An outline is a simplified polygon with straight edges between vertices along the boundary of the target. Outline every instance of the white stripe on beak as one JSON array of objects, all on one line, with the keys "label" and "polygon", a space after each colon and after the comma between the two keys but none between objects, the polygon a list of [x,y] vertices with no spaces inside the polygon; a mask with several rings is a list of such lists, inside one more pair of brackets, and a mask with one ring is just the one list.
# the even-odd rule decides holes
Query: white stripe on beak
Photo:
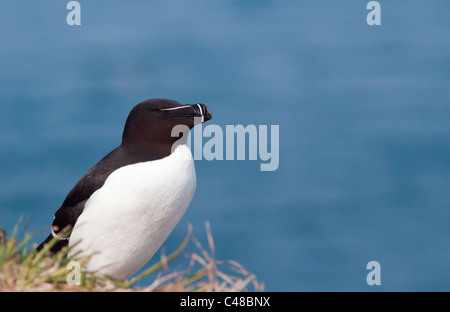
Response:
[{"label": "white stripe on beak", "polygon": [[204,123],[204,115],[201,105],[197,103],[196,105],[199,107],[201,114],[201,118],[202,118],[201,122]]}]

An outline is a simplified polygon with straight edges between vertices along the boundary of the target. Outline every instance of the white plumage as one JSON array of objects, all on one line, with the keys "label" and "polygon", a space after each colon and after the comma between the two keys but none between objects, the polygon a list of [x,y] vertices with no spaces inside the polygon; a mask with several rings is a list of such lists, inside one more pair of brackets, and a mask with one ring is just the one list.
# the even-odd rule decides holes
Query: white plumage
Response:
[{"label": "white plumage", "polygon": [[87,271],[95,271],[122,280],[127,279],[144,266],[157,251],[184,214],[193,197],[196,186],[196,178],[194,164],[190,149],[185,145],[179,145],[172,154],[162,159],[134,164],[123,167],[113,172],[106,180],[103,186],[94,193],[85,204],[84,210],[77,220],[72,232],[69,244],[70,250],[69,257],[74,255],[78,257],[91,256],[87,266]]}]

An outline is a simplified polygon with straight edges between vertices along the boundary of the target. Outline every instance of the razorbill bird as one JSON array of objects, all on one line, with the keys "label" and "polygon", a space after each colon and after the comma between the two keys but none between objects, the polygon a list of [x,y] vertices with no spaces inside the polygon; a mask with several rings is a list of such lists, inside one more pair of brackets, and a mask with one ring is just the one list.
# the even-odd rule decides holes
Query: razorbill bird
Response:
[{"label": "razorbill bird", "polygon": [[[145,265],[159,248],[179,221],[193,198],[196,186],[196,178],[194,164],[190,149],[184,144],[187,140],[187,133],[176,132],[173,137],[172,130],[178,125],[184,125],[187,130],[191,129],[198,123],[202,123],[212,118],[209,108],[203,104],[183,105],[175,101],[164,99],[150,99],[135,106],[131,111],[126,121],[120,146],[104,157],[83,176],[69,193],[55,214],[52,226],[52,234],[37,247],[40,251],[54,236],[60,239],[49,251],[54,253],[69,244],[69,257],[90,256],[86,270],[95,271],[122,280],[127,279]],[[71,228],[70,238],[63,238],[64,232]]]}]

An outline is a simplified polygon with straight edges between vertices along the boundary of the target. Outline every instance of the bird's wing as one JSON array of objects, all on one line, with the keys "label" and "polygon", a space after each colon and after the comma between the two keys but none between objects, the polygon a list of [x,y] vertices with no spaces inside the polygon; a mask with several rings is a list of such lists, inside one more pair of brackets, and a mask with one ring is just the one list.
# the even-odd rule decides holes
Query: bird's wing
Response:
[{"label": "bird's wing", "polygon": [[67,231],[72,229],[78,218],[84,210],[85,204],[92,194],[104,185],[105,181],[111,173],[122,166],[127,165],[124,161],[125,157],[121,157],[123,153],[122,149],[119,147],[114,150],[101,160],[82,177],[68,194],[60,208],[56,211],[52,225],[52,234],[48,236],[48,238],[38,246],[38,250],[42,249],[44,245],[50,242],[55,237],[62,239],[49,251],[55,252],[67,245],[69,236],[64,234]]},{"label": "bird's wing", "polygon": [[[55,237],[62,239],[55,244],[49,251],[53,253],[58,251],[67,245],[70,235],[70,231],[83,211],[87,200],[97,190],[102,187],[107,178],[115,169],[109,166],[108,166],[104,167],[105,158],[104,158],[85,174],[68,194],[60,208],[56,211],[52,225],[52,233],[37,248],[38,252]],[[109,171],[105,169],[109,167]]]},{"label": "bird's wing", "polygon": [[73,228],[78,218],[82,213],[85,207],[85,204],[92,194],[103,186],[110,174],[119,168],[131,164],[151,160],[151,157],[136,157],[128,151],[119,146],[101,160],[85,174],[68,194],[60,208],[56,211],[52,225],[52,234],[43,242],[38,246],[38,250],[42,249],[44,245],[48,243],[53,237],[57,237],[63,239],[50,250],[53,252],[57,251],[68,244],[68,239],[70,235],[64,233]]},{"label": "bird's wing", "polygon": [[52,226],[52,232],[58,236],[63,233],[62,231],[71,230],[84,209],[86,201],[90,198],[93,193],[103,186],[106,180],[111,173],[124,165],[122,161],[123,157],[116,157],[121,155],[121,148],[117,148],[101,160],[84,175],[68,194],[60,208],[56,211],[54,220]]}]

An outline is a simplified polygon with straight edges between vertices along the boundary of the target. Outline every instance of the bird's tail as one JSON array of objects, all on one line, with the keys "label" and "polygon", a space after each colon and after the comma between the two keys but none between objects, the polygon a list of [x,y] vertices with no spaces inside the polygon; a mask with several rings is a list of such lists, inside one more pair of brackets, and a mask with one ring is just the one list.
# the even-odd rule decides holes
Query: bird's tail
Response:
[{"label": "bird's tail", "polygon": [[[49,250],[50,253],[52,254],[57,252],[69,244],[67,239],[59,239]],[[40,251],[53,240],[55,239],[51,233],[40,245],[36,248],[38,252]]]}]

